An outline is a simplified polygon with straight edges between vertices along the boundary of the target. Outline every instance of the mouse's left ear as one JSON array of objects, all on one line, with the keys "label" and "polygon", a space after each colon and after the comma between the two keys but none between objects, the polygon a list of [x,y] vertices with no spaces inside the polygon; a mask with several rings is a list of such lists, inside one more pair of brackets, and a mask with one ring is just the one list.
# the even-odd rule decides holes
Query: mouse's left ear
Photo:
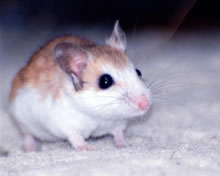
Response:
[{"label": "mouse's left ear", "polygon": [[75,90],[77,91],[81,89],[83,85],[82,78],[82,73],[86,66],[87,66],[88,56],[85,50],[82,48],[71,43],[65,42],[57,45],[56,46],[54,49],[54,54],[57,61],[62,70],[68,74],[72,79]]},{"label": "mouse's left ear", "polygon": [[126,40],[126,36],[122,29],[121,29],[119,25],[119,21],[117,20],[115,23],[113,31],[110,37],[106,42],[106,44],[114,48],[120,49],[124,51],[126,50],[126,46],[127,42]]}]

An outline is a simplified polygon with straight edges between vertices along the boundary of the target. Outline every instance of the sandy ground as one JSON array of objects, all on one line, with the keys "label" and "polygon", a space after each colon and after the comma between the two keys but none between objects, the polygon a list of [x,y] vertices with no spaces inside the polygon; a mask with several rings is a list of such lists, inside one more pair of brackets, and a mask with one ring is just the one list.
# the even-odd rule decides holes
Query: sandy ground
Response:
[{"label": "sandy ground", "polygon": [[[22,149],[22,139],[9,117],[7,109],[7,98],[9,91],[12,78],[19,68],[23,65],[34,50],[47,39],[56,34],[48,30],[28,33],[0,30],[0,84],[1,88],[0,121],[0,156],[0,176],[9,176],[33,176],[90,175],[105,176],[116,175],[133,176],[137,175],[166,176],[164,175],[175,176],[189,175],[196,176],[217,176],[220,172],[220,33],[199,33],[178,34],[177,37],[169,42],[162,43],[156,32],[137,32],[135,37],[129,36],[128,54],[130,55],[136,66],[142,70],[143,76],[146,80],[146,83],[155,78],[157,83],[161,82],[162,91],[158,99],[153,100],[155,101],[150,113],[146,114],[141,122],[134,122],[126,133],[127,147],[122,149],[116,149],[112,143],[111,137],[107,137],[95,140],[89,140],[96,150],[87,152],[75,152],[67,142],[49,143],[45,143],[41,144],[41,151],[34,153],[24,153]],[[77,32],[81,35],[97,41],[103,41],[110,32],[97,31],[96,29],[92,29],[88,32],[84,31]],[[4,151],[9,151],[6,157]],[[162,72],[159,76],[155,76]]]}]

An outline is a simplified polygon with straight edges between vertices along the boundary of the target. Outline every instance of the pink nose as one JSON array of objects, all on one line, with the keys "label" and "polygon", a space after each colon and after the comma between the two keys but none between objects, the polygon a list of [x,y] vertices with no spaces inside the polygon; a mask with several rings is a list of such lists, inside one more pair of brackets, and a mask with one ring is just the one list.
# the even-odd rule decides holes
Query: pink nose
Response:
[{"label": "pink nose", "polygon": [[145,95],[141,94],[143,95],[140,95],[135,98],[135,102],[137,106],[140,110],[146,110],[148,108],[149,104],[150,104]]}]

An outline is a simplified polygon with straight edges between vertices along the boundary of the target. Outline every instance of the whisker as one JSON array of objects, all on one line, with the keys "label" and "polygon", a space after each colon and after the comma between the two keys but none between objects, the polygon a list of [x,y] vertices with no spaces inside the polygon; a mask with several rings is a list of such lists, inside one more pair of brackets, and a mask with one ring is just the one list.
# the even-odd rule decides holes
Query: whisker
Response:
[{"label": "whisker", "polygon": [[[181,104],[175,101],[171,100],[167,98],[157,97],[156,100],[154,97],[155,102],[154,100],[154,106],[156,103],[156,105],[161,107],[167,110],[172,114],[174,113],[169,110],[171,110],[171,106],[170,105],[166,104],[163,103],[166,102],[167,102],[175,105],[186,113],[186,114],[191,116],[193,114],[197,116],[198,116],[197,112],[196,112],[191,109],[190,111],[185,109],[183,105],[184,104]],[[173,107],[172,105],[172,109],[173,111]],[[169,106],[166,106],[164,105],[168,105]]]},{"label": "whisker", "polygon": [[[165,106],[164,102],[157,102],[156,106],[153,108],[155,108],[154,111],[156,112],[165,110],[166,111],[170,113],[170,114],[174,113],[171,111],[171,106]],[[155,106],[155,103],[154,104]]]},{"label": "whisker", "polygon": [[187,82],[175,81],[177,82],[171,81],[166,81],[168,82],[163,82],[163,83],[156,85],[158,86],[151,87],[152,91],[153,90],[163,87],[177,85],[182,85]]},{"label": "whisker", "polygon": [[[167,91],[172,90],[176,88],[187,89],[197,88],[201,88],[201,86],[205,86],[200,84],[194,83],[188,83],[188,85],[184,84],[180,84],[170,85],[169,87],[169,85],[162,87],[156,89],[156,88],[151,90],[152,94],[162,93],[165,92],[169,92]],[[220,87],[213,87],[212,85],[212,89],[218,88]],[[208,86],[210,85],[205,85]]]},{"label": "whisker", "polygon": [[136,34],[137,27],[138,19],[136,16],[136,19],[134,29],[132,40],[132,43],[134,41]]},{"label": "whisker", "polygon": [[[120,99],[120,97],[112,96],[97,96],[94,98],[109,98]],[[93,98],[93,97],[92,96],[92,98]]]},{"label": "whisker", "polygon": [[165,73],[173,66],[182,60],[183,58],[182,57],[176,60],[172,63],[170,64],[163,70],[152,79],[152,82],[151,80],[147,86],[148,88],[159,78]]},{"label": "whisker", "polygon": [[154,100],[152,101],[156,101],[159,102],[156,100],[169,102],[176,105],[182,106],[182,105],[173,100],[167,98],[156,96],[155,95],[152,99]]},{"label": "whisker", "polygon": [[[151,84],[149,88],[153,89],[159,85],[163,85],[167,83],[171,83],[175,81],[176,84],[176,80],[181,83],[186,83],[183,81],[186,81],[189,76],[191,76],[196,73],[196,74],[201,73],[217,73],[220,71],[205,70],[203,71],[194,71],[182,72],[170,73],[168,76],[167,74],[162,76],[158,79],[152,84]],[[192,84],[191,82],[190,85]]]},{"label": "whisker", "polygon": [[156,112],[161,110],[162,109],[166,107],[159,105],[161,104],[154,103],[152,107],[151,107],[153,111],[157,111]]},{"label": "whisker", "polygon": [[176,74],[174,78],[173,76],[175,75],[172,75],[172,77],[170,76],[171,77],[167,76],[165,77],[164,75],[164,79],[156,80],[158,81],[152,84],[151,85],[149,88],[153,88],[158,86],[163,85],[167,83],[173,83],[171,82],[177,83],[175,82],[180,81],[180,78],[181,80],[182,81],[183,81],[183,77],[182,80],[181,77],[182,76],[177,76]]},{"label": "whisker", "polygon": [[155,89],[153,89],[150,91],[154,94],[155,93],[168,91],[171,90],[169,91],[179,88],[183,89],[184,87],[185,89],[185,85],[178,84],[174,85],[176,84],[172,85],[169,86],[169,85],[162,87],[164,86],[159,87]]},{"label": "whisker", "polygon": [[113,100],[113,101],[106,103],[94,106],[90,107],[91,108],[95,110],[101,110],[102,108],[106,109],[108,105],[111,105],[118,104],[117,100]]},{"label": "whisker", "polygon": [[112,92],[116,92],[119,93],[122,97],[124,94],[125,93],[121,90],[115,90]]}]

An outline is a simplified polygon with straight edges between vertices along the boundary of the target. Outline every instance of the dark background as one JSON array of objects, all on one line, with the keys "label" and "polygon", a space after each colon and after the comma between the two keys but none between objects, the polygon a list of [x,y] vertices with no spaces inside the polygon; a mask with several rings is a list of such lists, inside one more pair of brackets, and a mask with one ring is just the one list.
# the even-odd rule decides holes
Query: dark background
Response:
[{"label": "dark background", "polygon": [[[135,26],[139,29],[151,27],[158,27],[166,25],[186,3],[191,0],[134,0],[136,1],[128,0],[77,0],[79,1],[71,0],[67,1],[63,0],[0,0],[0,25],[6,28],[17,27],[25,27],[31,25],[42,27],[49,25],[57,28],[76,25],[97,25],[108,26],[113,24],[116,19],[119,19],[121,24],[127,31],[134,30]],[[179,30],[198,30],[219,29],[220,23],[220,7],[217,0],[198,0],[181,25]]]}]

